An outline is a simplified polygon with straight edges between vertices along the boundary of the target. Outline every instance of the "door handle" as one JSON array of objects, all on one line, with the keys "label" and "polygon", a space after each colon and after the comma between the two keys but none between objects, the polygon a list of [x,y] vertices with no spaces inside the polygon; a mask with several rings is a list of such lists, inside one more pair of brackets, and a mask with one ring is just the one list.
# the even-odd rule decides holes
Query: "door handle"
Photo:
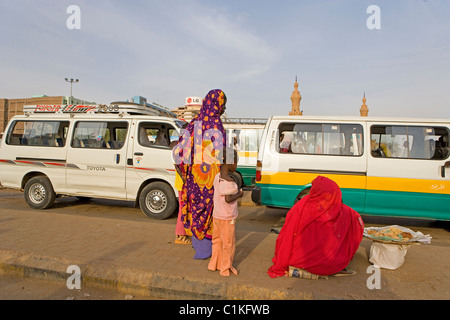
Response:
[{"label": "door handle", "polygon": [[119,164],[120,162],[120,154],[116,154],[116,164]]},{"label": "door handle", "polygon": [[445,178],[445,169],[448,167],[450,167],[450,161],[448,161],[442,166],[441,167],[441,177],[444,178]]},{"label": "door handle", "polygon": [[141,152],[135,152],[134,155],[137,156],[143,156],[143,153]]}]

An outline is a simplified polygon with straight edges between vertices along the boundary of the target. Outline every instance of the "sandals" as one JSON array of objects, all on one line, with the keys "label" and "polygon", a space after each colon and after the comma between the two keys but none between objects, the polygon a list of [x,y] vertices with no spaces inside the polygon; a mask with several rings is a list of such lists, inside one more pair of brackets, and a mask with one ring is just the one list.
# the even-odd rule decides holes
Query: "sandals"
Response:
[{"label": "sandals", "polygon": [[190,236],[180,235],[176,235],[175,242],[177,244],[186,244],[184,245],[192,244],[192,241]]},{"label": "sandals", "polygon": [[348,268],[344,268],[344,269],[337,273],[332,276],[339,277],[341,277],[352,276],[356,274],[356,271],[352,269]]}]

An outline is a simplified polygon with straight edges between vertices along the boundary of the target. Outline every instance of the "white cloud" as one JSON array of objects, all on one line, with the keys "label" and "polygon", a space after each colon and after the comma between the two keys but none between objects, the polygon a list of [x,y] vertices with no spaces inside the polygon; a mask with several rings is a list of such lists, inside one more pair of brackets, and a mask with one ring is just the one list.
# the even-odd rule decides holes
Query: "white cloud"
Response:
[{"label": "white cloud", "polygon": [[180,18],[181,28],[183,28],[188,39],[195,42],[205,54],[209,56],[210,62],[218,61],[221,66],[220,73],[234,80],[250,79],[268,71],[277,60],[276,50],[269,45],[256,31],[249,31],[250,27],[245,25],[245,18],[239,16],[235,16],[225,11],[210,7],[202,6],[198,4],[194,6],[184,7],[182,11],[184,13]]}]

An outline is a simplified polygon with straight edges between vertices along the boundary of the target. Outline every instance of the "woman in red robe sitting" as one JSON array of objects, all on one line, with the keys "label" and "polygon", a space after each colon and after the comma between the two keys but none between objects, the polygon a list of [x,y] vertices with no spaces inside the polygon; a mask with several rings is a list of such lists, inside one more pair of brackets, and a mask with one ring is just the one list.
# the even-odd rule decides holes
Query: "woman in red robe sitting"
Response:
[{"label": "woman in red robe sitting", "polygon": [[364,225],[360,215],[353,209],[342,203],[342,197],[341,190],[335,182],[323,176],[318,176],[313,180],[310,192],[293,206],[286,216],[286,220],[276,240],[275,255],[272,261],[274,265],[269,268],[268,273],[272,278],[287,275],[290,266],[305,270],[312,274],[325,276],[332,275],[348,275],[347,266],[355,254],[363,237]]}]

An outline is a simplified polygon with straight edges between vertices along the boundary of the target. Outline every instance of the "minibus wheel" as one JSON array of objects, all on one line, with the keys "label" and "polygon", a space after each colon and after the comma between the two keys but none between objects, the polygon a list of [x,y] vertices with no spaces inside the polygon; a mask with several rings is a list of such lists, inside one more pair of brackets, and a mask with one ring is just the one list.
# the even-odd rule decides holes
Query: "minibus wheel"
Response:
[{"label": "minibus wheel", "polygon": [[46,209],[53,205],[56,198],[56,195],[53,189],[52,185],[50,181],[47,177],[41,176],[36,176],[27,181],[26,185],[25,183],[24,194],[25,200],[31,208],[41,210]]},{"label": "minibus wheel", "polygon": [[177,206],[177,200],[171,187],[171,186],[164,182],[157,181],[150,183],[143,188],[140,194],[139,199],[139,204],[142,211],[148,217],[161,220],[170,217],[174,213]]},{"label": "minibus wheel", "polygon": [[305,189],[297,195],[296,199],[294,200],[294,204],[301,200],[304,196],[308,195],[310,191],[310,188],[306,188],[308,189]]},{"label": "minibus wheel", "polygon": [[244,184],[242,176],[239,173],[235,172],[230,172],[230,176],[236,183],[238,187],[238,189],[240,189],[242,188]]}]

